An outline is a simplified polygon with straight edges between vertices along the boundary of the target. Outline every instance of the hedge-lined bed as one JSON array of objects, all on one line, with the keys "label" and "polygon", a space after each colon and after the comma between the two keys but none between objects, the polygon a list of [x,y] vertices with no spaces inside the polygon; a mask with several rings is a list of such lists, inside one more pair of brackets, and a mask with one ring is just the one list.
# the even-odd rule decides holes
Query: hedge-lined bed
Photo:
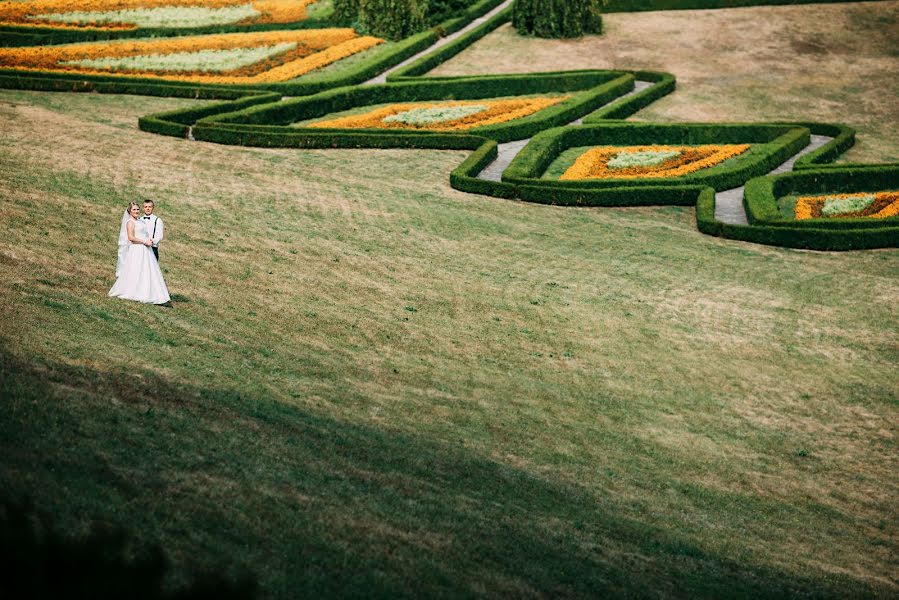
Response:
[{"label": "hedge-lined bed", "polygon": [[[620,122],[608,122],[579,127],[559,128],[539,133],[518,155],[503,175],[503,181],[552,189],[626,188],[650,186],[708,185],[718,190],[738,187],[752,177],[766,174],[807,145],[811,139],[808,128],[777,124],[663,124]],[[720,164],[678,177],[636,178],[615,178],[570,180],[546,179],[541,177],[553,163],[570,148],[601,146],[622,147],[659,145],[672,146],[720,145],[721,144],[745,144],[751,147],[742,154]]]},{"label": "hedge-lined bed", "polygon": [[[292,96],[310,95],[337,87],[359,84],[402,62],[434,44],[440,37],[459,30],[475,19],[482,16],[497,7],[504,0],[480,0],[471,5],[458,16],[447,20],[430,29],[396,42],[390,43],[364,51],[362,56],[346,62],[339,61],[290,81],[267,83],[230,83],[229,87],[257,90],[266,90]],[[91,88],[91,91],[103,91],[109,93],[132,93],[127,90],[137,83],[147,89],[151,86],[160,86],[164,89],[179,82],[150,77],[125,77],[112,74],[89,74],[17,69],[0,69],[0,87],[18,89],[26,78],[30,80],[26,89],[59,91],[60,87],[54,80],[85,82],[81,85],[119,82],[123,85],[116,91],[110,86]],[[263,31],[320,28],[327,23],[320,21],[309,25],[302,21],[295,27],[257,27],[246,31]],[[192,86],[217,88],[222,85],[196,82]],[[21,46],[22,36],[17,33],[11,45]],[[147,35],[147,30],[125,30],[130,31],[143,31],[142,35],[128,34],[132,37]],[[40,43],[45,44],[55,41],[44,37]],[[168,32],[151,32],[155,38]],[[197,35],[196,31],[182,32],[178,31],[182,34]],[[219,30],[201,33],[221,33]],[[72,91],[80,91],[78,87],[73,86]]]},{"label": "hedge-lined bed", "polygon": [[777,227],[844,230],[853,229],[877,229],[885,227],[899,227],[899,216],[882,218],[862,217],[798,218],[785,216],[778,205],[778,199],[791,195],[815,195],[857,193],[861,192],[872,193],[887,191],[899,191],[899,164],[880,165],[860,165],[822,170],[807,169],[802,171],[754,179],[747,184],[744,195],[744,206],[750,224]]},{"label": "hedge-lined bed", "polygon": [[[410,129],[330,129],[306,127],[290,127],[288,131],[279,131],[295,122],[312,119],[358,107],[391,103],[450,100],[471,100],[550,93],[569,94],[568,99],[531,115],[508,122],[465,130],[472,134],[502,142],[530,137],[547,128],[576,120],[632,89],[634,84],[634,74],[612,71],[580,71],[572,73],[552,73],[522,76],[462,77],[448,79],[412,81],[360,87],[344,87],[307,97],[251,107],[235,112],[213,115],[198,121],[194,131],[198,139],[205,139],[206,131],[226,124],[231,132],[253,131],[257,137],[267,133],[279,139],[295,139],[305,134],[317,139],[324,134],[356,146],[376,137],[392,137],[427,140],[424,147],[433,148],[433,132]],[[265,129],[247,129],[259,125],[269,126]],[[399,142],[407,146],[409,141]]]},{"label": "hedge-lined bed", "polygon": [[[151,38],[247,32],[325,28],[343,25],[334,21],[332,8],[329,4],[321,7],[314,3],[306,7],[307,17],[301,20],[283,22],[225,23],[192,27],[154,27],[140,26],[128,28],[119,28],[54,26],[45,24],[25,25],[0,25],[0,46],[13,46],[59,44],[120,39]],[[503,0],[479,0],[453,14],[444,14],[433,19],[430,28],[443,35],[456,31],[475,18],[479,17],[501,4]]]}]

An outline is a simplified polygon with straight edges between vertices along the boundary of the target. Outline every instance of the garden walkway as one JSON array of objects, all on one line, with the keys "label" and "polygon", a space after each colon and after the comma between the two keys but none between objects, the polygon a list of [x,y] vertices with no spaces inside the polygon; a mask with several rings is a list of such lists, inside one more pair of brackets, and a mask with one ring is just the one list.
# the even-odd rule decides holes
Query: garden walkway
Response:
[{"label": "garden walkway", "polygon": [[[743,204],[744,186],[717,192],[715,199],[715,216],[716,220],[731,224],[747,225],[748,221]],[[770,176],[791,171],[796,160],[802,156],[821,147],[833,139],[827,136],[812,135],[810,144],[769,173]]]},{"label": "garden walkway", "polygon": [[458,31],[440,39],[430,46],[418,53],[395,66],[385,71],[379,75],[363,83],[362,85],[381,84],[386,83],[387,76],[396,71],[414,62],[422,57],[451,42],[474,29],[506,8],[512,5],[514,0],[507,0],[495,8],[484,15],[475,19],[470,23]]}]

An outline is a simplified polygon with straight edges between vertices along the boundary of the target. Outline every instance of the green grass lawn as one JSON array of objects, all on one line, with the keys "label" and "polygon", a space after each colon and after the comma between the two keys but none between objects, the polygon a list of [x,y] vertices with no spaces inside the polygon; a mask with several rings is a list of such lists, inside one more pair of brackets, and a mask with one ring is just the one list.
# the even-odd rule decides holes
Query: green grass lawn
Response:
[{"label": "green grass lawn", "polygon": [[[856,597],[898,594],[897,479],[899,250],[817,253],[726,241],[697,233],[691,208],[582,209],[541,206],[464,194],[449,188],[448,175],[466,153],[442,151],[296,150],[225,147],[138,132],[137,116],[191,104],[191,100],[0,91],[0,386],[5,411],[0,423],[0,486],[4,497],[29,496],[69,534],[85,533],[95,521],[122,527],[144,544],[160,543],[177,567],[172,584],[206,567],[257,574],[262,598],[320,595],[385,596]],[[164,309],[106,298],[114,277],[119,219],[129,199],[152,197],[167,225],[160,257],[174,305]]]}]

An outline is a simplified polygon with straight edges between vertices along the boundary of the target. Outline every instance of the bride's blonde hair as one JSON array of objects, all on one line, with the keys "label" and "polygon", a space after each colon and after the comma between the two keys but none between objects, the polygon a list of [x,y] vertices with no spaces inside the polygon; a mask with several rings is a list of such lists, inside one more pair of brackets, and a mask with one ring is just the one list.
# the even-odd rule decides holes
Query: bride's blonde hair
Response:
[{"label": "bride's blonde hair", "polygon": [[140,205],[137,203],[132,201],[129,204],[126,211],[127,212],[130,214],[130,210],[134,207],[136,207],[139,209],[140,209]]}]

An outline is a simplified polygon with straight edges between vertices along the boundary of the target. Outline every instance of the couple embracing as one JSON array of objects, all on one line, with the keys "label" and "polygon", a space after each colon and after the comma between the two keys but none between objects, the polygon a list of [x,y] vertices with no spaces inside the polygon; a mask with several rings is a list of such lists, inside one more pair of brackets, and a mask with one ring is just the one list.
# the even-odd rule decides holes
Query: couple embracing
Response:
[{"label": "couple embracing", "polygon": [[116,271],[117,279],[108,296],[154,304],[166,304],[171,300],[159,264],[158,246],[164,235],[163,221],[153,214],[154,204],[152,200],[148,200],[143,203],[143,212],[137,203],[131,202],[123,215],[119,238],[118,261]]}]

